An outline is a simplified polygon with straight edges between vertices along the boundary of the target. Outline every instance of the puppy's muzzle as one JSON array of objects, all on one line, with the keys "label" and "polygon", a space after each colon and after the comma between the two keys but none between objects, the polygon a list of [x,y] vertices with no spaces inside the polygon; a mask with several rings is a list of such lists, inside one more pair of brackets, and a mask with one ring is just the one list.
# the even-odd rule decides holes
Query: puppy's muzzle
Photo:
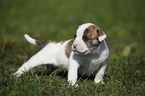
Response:
[{"label": "puppy's muzzle", "polygon": [[84,51],[85,52],[78,51],[78,47],[77,49],[78,45],[77,44],[73,44],[72,47],[72,51],[76,53],[77,54],[82,54],[83,55],[88,54],[88,50]]}]

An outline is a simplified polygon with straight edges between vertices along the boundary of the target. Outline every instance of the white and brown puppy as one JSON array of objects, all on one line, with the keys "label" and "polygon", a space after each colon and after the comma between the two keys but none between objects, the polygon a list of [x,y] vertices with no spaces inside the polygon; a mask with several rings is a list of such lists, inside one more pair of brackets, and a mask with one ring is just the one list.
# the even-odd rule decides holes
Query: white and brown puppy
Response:
[{"label": "white and brown puppy", "polygon": [[95,25],[91,23],[87,23],[78,27],[77,31],[76,32],[75,38],[74,40],[72,39],[65,41],[59,42],[55,42],[44,40],[36,40],[32,38],[25,34],[25,38],[31,43],[35,45],[46,45],[45,47],[36,54],[30,58],[27,62],[22,65],[14,75],[16,76],[20,76],[25,72],[31,69],[32,68],[42,64],[52,64],[55,66],[59,67],[59,66],[63,68],[68,69],[68,82],[72,85],[74,85],[76,83],[78,75],[78,73],[81,74],[85,74],[89,75],[94,72],[96,72],[96,75],[94,80],[96,84],[97,83],[102,82],[103,84],[103,77],[105,70],[107,66],[107,62],[109,54],[109,51],[105,42],[106,35],[100,28]]}]

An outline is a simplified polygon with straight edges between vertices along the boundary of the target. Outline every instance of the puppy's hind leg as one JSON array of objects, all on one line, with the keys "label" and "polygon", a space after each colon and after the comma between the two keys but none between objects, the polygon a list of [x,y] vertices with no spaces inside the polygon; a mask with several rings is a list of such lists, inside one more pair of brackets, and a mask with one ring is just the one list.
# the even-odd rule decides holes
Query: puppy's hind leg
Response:
[{"label": "puppy's hind leg", "polygon": [[42,50],[40,51],[29,59],[29,60],[22,65],[14,75],[14,76],[19,77],[25,72],[26,72],[35,67],[43,64],[54,64],[55,62],[55,58],[53,58],[52,54],[50,58],[50,56],[47,56],[49,55],[45,53],[48,53],[44,50]]}]

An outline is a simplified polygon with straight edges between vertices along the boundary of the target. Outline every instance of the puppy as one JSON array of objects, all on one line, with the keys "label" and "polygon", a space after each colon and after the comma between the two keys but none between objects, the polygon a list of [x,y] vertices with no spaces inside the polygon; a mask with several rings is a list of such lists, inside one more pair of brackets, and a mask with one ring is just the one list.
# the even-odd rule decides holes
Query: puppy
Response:
[{"label": "puppy", "polygon": [[25,71],[26,72],[34,67],[38,66],[42,64],[52,64],[55,66],[63,68],[68,69],[68,82],[72,85],[74,85],[76,82],[78,77],[78,73],[80,74],[84,74],[89,75],[92,73],[96,72],[96,75],[94,81],[96,83],[102,82],[103,84],[103,76],[105,72],[107,66],[107,62],[109,54],[109,51],[105,41],[106,35],[99,27],[91,23],[86,23],[84,24],[79,26],[76,32],[75,38],[73,39],[68,40],[64,41],[56,42],[45,40],[36,40],[32,38],[26,34],[25,35],[26,40],[32,44],[37,45],[46,45],[45,47],[36,54],[33,56],[26,62],[22,65],[14,75],[18,77],[22,75]]}]

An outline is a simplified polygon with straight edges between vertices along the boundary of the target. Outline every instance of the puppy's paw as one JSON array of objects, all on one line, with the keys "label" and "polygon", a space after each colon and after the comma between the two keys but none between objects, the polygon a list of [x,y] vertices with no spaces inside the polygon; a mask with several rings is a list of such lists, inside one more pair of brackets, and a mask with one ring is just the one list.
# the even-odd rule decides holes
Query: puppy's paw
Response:
[{"label": "puppy's paw", "polygon": [[103,84],[101,85],[106,84],[102,81],[96,83],[95,81],[95,84]]},{"label": "puppy's paw", "polygon": [[79,87],[79,85],[77,84],[71,85],[73,84],[69,84],[69,86]]},{"label": "puppy's paw", "polygon": [[103,81],[100,83],[105,84]]},{"label": "puppy's paw", "polygon": [[73,85],[76,87],[79,87],[79,85],[77,84]]},{"label": "puppy's paw", "polygon": [[24,72],[20,73],[17,72],[10,75],[13,76],[15,79],[21,77],[23,73]]},{"label": "puppy's paw", "polygon": [[75,83],[76,84],[73,84],[69,82],[69,86],[72,86],[79,87],[79,85]]},{"label": "puppy's paw", "polygon": [[94,79],[96,80],[94,80],[95,84],[105,84],[102,79],[98,80]]}]

